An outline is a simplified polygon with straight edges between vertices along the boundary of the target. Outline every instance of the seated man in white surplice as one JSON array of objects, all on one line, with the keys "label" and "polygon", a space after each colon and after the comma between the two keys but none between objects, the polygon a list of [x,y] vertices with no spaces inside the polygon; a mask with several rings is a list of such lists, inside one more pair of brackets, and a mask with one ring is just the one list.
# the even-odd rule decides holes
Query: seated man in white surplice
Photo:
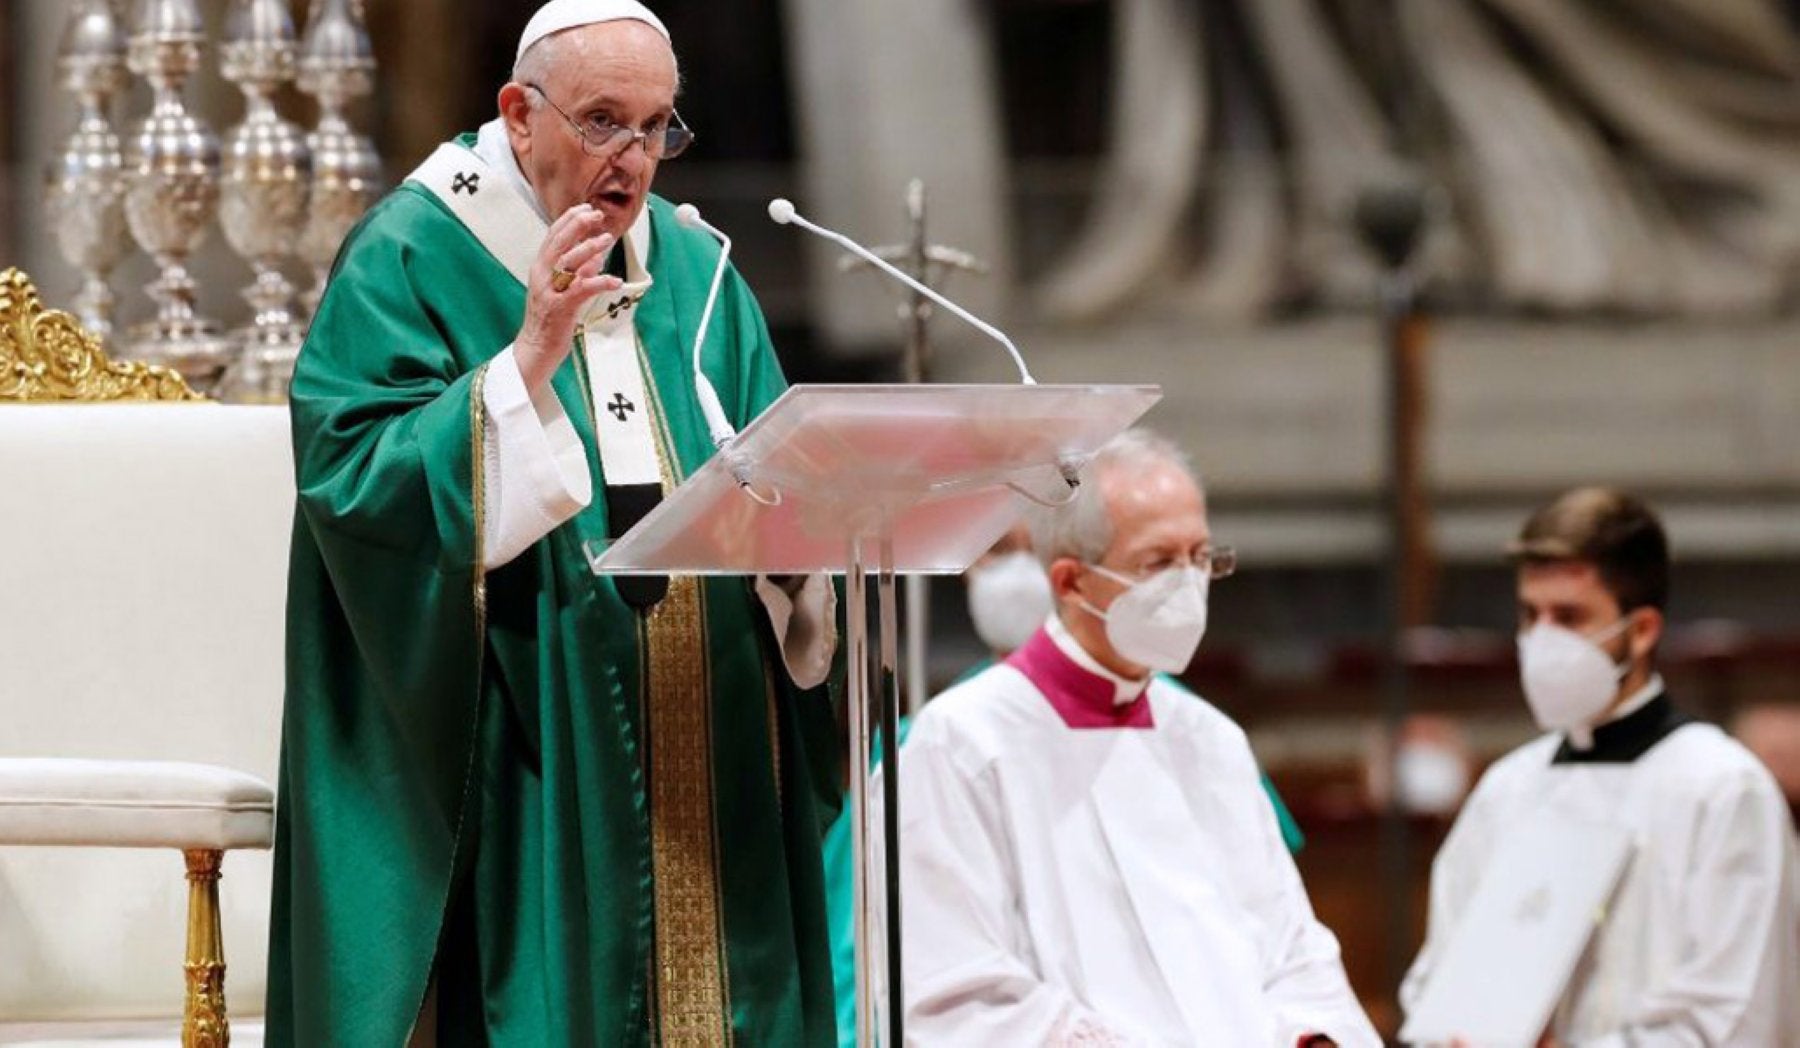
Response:
[{"label": "seated man in white surplice", "polygon": [[1184,669],[1205,630],[1208,582],[1230,571],[1230,552],[1211,543],[1201,489],[1179,450],[1140,429],[1114,440],[1095,457],[1074,502],[1036,521],[1033,542],[1048,567],[1058,608],[1046,625],[1010,658],[933,700],[915,719],[900,777],[905,991],[909,1037],[927,1045],[1379,1045],[1345,978],[1334,936],[1316,920],[1265,795],[1244,733],[1218,710],[1152,676]]}]

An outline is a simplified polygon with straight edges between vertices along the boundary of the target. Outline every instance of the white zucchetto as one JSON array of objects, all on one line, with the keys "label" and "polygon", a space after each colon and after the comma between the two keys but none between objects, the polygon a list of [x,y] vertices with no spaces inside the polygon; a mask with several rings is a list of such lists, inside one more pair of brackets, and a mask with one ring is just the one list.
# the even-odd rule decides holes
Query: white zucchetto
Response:
[{"label": "white zucchetto", "polygon": [[540,8],[527,25],[520,38],[515,62],[538,40],[564,30],[581,26],[620,20],[636,20],[649,25],[668,40],[668,29],[649,8],[635,0],[551,0]]}]

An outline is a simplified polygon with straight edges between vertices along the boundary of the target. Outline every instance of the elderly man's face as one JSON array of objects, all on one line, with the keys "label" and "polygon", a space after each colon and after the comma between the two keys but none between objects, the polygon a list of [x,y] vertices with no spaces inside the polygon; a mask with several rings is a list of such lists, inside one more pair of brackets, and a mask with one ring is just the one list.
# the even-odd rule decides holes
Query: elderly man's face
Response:
[{"label": "elderly man's face", "polygon": [[[1186,472],[1172,463],[1157,463],[1144,469],[1111,471],[1100,479],[1113,529],[1113,541],[1101,560],[1101,565],[1129,578],[1141,579],[1180,563],[1191,563],[1211,546],[1202,493]],[[1092,571],[1084,572],[1075,585],[1092,605],[1104,611],[1126,587],[1122,583]]]},{"label": "elderly man's face", "polygon": [[[673,113],[678,81],[676,62],[668,42],[649,25],[633,20],[620,20],[575,28],[559,34],[557,60],[539,85],[547,99],[578,122],[607,122],[635,130],[667,125]],[[605,216],[605,231],[621,239],[644,205],[658,165],[638,141],[611,158],[589,156],[570,122],[549,104],[528,105],[527,91],[509,83],[500,98],[515,155],[552,220],[571,207],[585,201]]]}]

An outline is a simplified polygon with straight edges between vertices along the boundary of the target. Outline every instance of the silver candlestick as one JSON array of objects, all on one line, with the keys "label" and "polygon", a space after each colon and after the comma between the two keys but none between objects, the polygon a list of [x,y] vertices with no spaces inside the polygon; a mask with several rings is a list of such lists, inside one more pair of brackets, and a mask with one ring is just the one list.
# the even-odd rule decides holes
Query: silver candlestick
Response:
[{"label": "silver candlestick", "polygon": [[254,321],[237,334],[243,349],[221,386],[227,399],[267,402],[282,401],[305,331],[291,309],[294,286],[279,266],[291,253],[307,222],[307,197],[312,167],[309,149],[300,127],[278,116],[272,96],[280,85],[295,78],[297,54],[296,34],[286,0],[231,0],[221,52],[223,76],[239,86],[246,98],[246,118],[228,137],[224,153],[221,225],[228,241],[252,265],[256,278],[242,293],[254,310]]},{"label": "silver candlestick", "polygon": [[304,297],[309,311],[316,311],[335,255],[346,234],[381,194],[381,162],[370,139],[354,131],[344,113],[348,104],[372,90],[375,65],[370,41],[361,19],[360,5],[346,0],[315,0],[301,46],[299,87],[319,100],[320,115],[316,131],[306,137],[313,157],[313,181],[308,221],[300,242],[300,256],[313,267],[314,284]]},{"label": "silver candlestick", "polygon": [[62,255],[82,273],[82,287],[73,300],[74,311],[84,327],[104,342],[111,340],[115,297],[108,283],[110,273],[128,249],[123,206],[123,157],[121,143],[107,115],[112,99],[126,82],[126,35],[113,0],[78,0],[72,7],[58,50],[57,67],[61,85],[77,97],[80,109],[76,127],[50,165],[46,177],[46,207]]},{"label": "silver candlestick", "polygon": [[204,239],[219,202],[220,149],[216,135],[187,109],[182,92],[201,61],[205,30],[194,0],[139,0],[128,52],[130,70],[148,80],[155,94],[151,112],[129,137],[125,152],[127,221],[136,240],[159,264],[161,275],[146,288],[158,305],[157,317],[133,329],[129,351],[142,359],[171,366],[199,388],[209,388],[229,361],[234,344],[195,309],[195,284],[186,267],[187,260]]}]

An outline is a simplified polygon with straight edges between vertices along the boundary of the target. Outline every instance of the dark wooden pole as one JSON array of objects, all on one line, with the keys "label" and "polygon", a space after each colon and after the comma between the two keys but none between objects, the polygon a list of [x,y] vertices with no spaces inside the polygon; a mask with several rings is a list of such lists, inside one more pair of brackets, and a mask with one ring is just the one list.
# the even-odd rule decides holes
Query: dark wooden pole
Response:
[{"label": "dark wooden pole", "polygon": [[1361,236],[1382,265],[1380,316],[1386,378],[1386,478],[1383,501],[1388,544],[1383,581],[1382,620],[1385,645],[1382,714],[1387,744],[1387,804],[1382,824],[1381,847],[1387,910],[1388,986],[1398,987],[1417,939],[1413,925],[1410,827],[1401,805],[1394,766],[1402,726],[1410,710],[1410,688],[1406,643],[1409,629],[1429,623],[1433,616],[1435,580],[1424,455],[1428,416],[1426,320],[1420,307],[1416,277],[1410,265],[1425,222],[1425,188],[1417,177],[1399,173],[1389,180],[1368,186],[1358,199],[1355,216]]}]

